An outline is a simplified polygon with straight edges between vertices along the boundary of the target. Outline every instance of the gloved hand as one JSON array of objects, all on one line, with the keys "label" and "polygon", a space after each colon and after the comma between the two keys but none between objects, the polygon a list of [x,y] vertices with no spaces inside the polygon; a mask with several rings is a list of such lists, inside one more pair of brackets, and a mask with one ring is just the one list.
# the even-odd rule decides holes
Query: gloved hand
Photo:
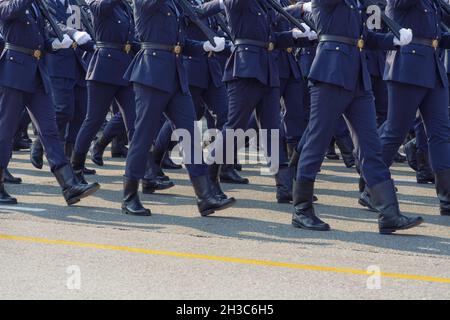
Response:
[{"label": "gloved hand", "polygon": [[224,50],[225,48],[225,38],[221,37],[214,37],[214,40],[216,44],[216,46],[214,46],[210,41],[204,42],[203,47],[204,51],[209,52],[220,52]]},{"label": "gloved hand", "polygon": [[311,30],[309,26],[304,23],[301,23],[301,24],[305,30],[305,32],[303,32],[297,28],[295,28],[292,30],[292,34],[294,39],[304,38],[308,38],[309,40],[313,40],[317,39],[317,36],[316,32]]},{"label": "gloved hand", "polygon": [[55,39],[52,43],[52,47],[54,50],[65,49],[69,48],[73,43],[73,40],[66,34],[64,34],[63,41],[58,40],[60,39]]},{"label": "gloved hand", "polygon": [[312,3],[310,2],[306,2],[308,3],[303,3],[302,8],[304,12],[306,12],[310,13],[312,10]]},{"label": "gloved hand", "polygon": [[79,45],[83,45],[87,43],[92,40],[91,36],[86,32],[82,31],[76,31],[73,35],[73,40]]},{"label": "gloved hand", "polygon": [[402,28],[401,30],[400,28],[400,39],[399,39],[395,37],[394,40],[394,45],[399,46],[405,46],[411,43],[411,42],[413,38],[413,33],[411,29],[406,29]]}]

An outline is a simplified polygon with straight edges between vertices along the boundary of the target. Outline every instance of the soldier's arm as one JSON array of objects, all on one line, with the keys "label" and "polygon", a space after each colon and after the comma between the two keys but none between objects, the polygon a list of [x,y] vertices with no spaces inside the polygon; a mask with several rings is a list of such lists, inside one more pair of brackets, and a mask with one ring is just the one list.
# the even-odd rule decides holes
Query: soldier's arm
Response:
[{"label": "soldier's arm", "polygon": [[201,56],[205,54],[205,51],[203,47],[204,42],[190,39],[186,39],[183,49],[183,55],[190,56]]},{"label": "soldier's arm", "polygon": [[30,6],[32,2],[32,0],[3,0],[1,1],[0,2],[0,19],[6,21],[15,19],[22,15]]},{"label": "soldier's arm", "polygon": [[441,39],[439,43],[439,47],[446,49],[450,49],[450,33],[446,32],[444,34],[443,32]]},{"label": "soldier's arm", "polygon": [[392,7],[398,9],[407,9],[411,8],[419,3],[422,0],[388,0],[388,3],[391,4]]},{"label": "soldier's arm", "polygon": [[93,14],[98,16],[99,15],[110,15],[116,5],[120,4],[120,0],[93,0],[89,3],[89,7]]},{"label": "soldier's arm", "polygon": [[394,44],[394,38],[395,36],[391,33],[380,33],[372,31],[369,31],[367,37],[365,45],[368,49],[375,50],[394,50],[397,48]]},{"label": "soldier's arm", "polygon": [[251,1],[247,0],[220,0],[222,8],[227,7],[230,9],[238,10],[240,11],[249,9],[251,5]]},{"label": "soldier's arm", "polygon": [[200,18],[207,18],[215,15],[223,11],[221,4],[221,0],[215,0],[208,2],[196,7],[198,9],[197,13]]}]

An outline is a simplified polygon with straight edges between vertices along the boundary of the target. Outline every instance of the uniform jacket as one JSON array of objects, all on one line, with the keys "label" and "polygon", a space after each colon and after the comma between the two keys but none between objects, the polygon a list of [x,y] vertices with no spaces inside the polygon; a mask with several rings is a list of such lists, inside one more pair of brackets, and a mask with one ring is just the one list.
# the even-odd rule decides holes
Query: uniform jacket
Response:
[{"label": "uniform jacket", "polygon": [[[439,83],[448,88],[448,82],[444,62],[444,50],[434,48],[422,45],[411,44],[402,48],[396,52],[389,52],[387,58],[384,79],[389,81],[393,81],[415,85],[430,88],[434,88]],[[450,35],[442,33],[441,28],[441,11],[432,0],[388,0],[386,14],[394,19],[402,26],[413,30],[414,37],[430,39],[439,39],[441,48],[450,48]]]},{"label": "uniform jacket", "polygon": [[140,41],[173,46],[180,44],[183,48],[183,54],[178,55],[170,51],[149,49],[141,50],[137,53],[126,73],[125,79],[167,92],[172,93],[180,87],[183,93],[189,93],[189,87],[187,73],[183,55],[192,56],[200,56],[204,54],[203,43],[193,40],[187,38],[179,8],[177,8],[172,0],[135,0],[135,18],[137,34]]},{"label": "uniform jacket", "polygon": [[372,90],[371,80],[367,64],[367,49],[372,50],[382,49],[389,50],[395,48],[393,42],[394,36],[391,34],[381,34],[370,31],[366,28],[363,19],[362,8],[359,8],[356,0],[312,0],[312,16],[317,26],[318,35],[330,35],[341,36],[353,39],[359,39],[362,37],[365,41],[365,49],[361,50],[355,45],[346,44],[341,42],[320,42],[317,48],[316,56],[312,65],[309,77],[310,80],[323,82],[339,86],[351,91],[356,89],[361,78],[363,82],[360,86],[365,90]]},{"label": "uniform jacket", "polygon": [[[94,0],[88,3],[93,16],[93,22],[95,33],[95,41],[106,42],[125,45],[126,43],[135,44],[136,40],[135,35],[135,27],[132,9],[130,5],[123,0]],[[133,51],[127,54],[124,50],[107,48],[97,48],[91,57],[86,78],[89,81],[96,81],[109,84],[121,86],[128,86],[129,82],[124,79],[124,75],[133,58]]]},{"label": "uniform jacket", "polygon": [[[250,39],[268,43],[273,41],[276,49],[283,49],[296,46],[291,32],[276,32],[275,27],[278,18],[276,13],[272,9],[261,6],[259,1],[255,0],[224,0],[225,9],[228,18],[233,40],[240,39]],[[270,52],[266,49],[261,47],[248,45],[241,45],[233,48],[232,53],[225,66],[224,81],[231,81],[240,78],[253,78],[268,86],[277,87],[280,85],[280,78],[278,62],[279,51],[275,50]]]},{"label": "uniform jacket", "polygon": [[[0,2],[0,32],[3,36],[6,42],[19,46],[35,50],[47,51],[51,50],[51,44],[53,39],[49,38],[46,28],[46,22],[35,6],[32,6],[33,0],[11,0]],[[42,82],[47,93],[50,92],[50,83],[47,70],[43,59],[37,59],[31,55],[11,50],[4,50],[0,57],[0,85],[28,92],[34,92]]]}]

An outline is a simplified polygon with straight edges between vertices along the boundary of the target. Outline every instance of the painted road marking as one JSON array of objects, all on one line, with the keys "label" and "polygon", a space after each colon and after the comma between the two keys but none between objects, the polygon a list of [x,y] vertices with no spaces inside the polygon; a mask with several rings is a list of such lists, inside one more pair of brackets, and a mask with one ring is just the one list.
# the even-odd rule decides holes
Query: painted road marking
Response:
[{"label": "painted road marking", "polygon": [[4,205],[0,206],[0,210],[4,209],[5,210],[21,211],[30,212],[43,212],[47,211],[46,209],[42,209],[26,207],[12,206],[2,206]]},{"label": "painted road marking", "polygon": [[[187,259],[213,261],[245,265],[252,265],[302,270],[311,271],[317,271],[342,274],[366,276],[370,274],[366,270],[312,265],[262,260],[240,258],[209,255],[158,250],[100,244],[79,242],[73,241],[48,239],[4,234],[0,234],[0,240],[7,240],[42,244],[83,248],[87,248],[112,251],[117,251],[150,255],[184,258]],[[422,275],[405,274],[399,273],[381,272],[381,276],[387,278],[428,282],[450,284],[450,278],[438,277]]]}]

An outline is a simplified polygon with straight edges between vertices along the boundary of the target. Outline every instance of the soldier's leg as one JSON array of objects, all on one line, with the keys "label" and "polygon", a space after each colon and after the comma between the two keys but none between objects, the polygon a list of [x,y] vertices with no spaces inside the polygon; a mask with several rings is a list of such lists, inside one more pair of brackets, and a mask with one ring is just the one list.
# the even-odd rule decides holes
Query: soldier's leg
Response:
[{"label": "soldier's leg", "polygon": [[380,135],[382,147],[382,153],[384,162],[390,167],[401,145],[404,141],[415,119],[417,111],[426,94],[427,89],[419,87],[393,82],[388,82],[389,102],[389,107],[387,120],[380,129]]},{"label": "soldier's leg", "polygon": [[354,148],[354,144],[353,144],[347,124],[342,116],[338,118],[338,121],[334,130],[334,136],[336,144],[341,152],[343,160],[347,168],[352,168],[355,164],[355,159],[353,154]]},{"label": "soldier's leg", "polygon": [[348,122],[352,132],[352,136],[358,147],[359,156],[358,157],[361,161],[361,173],[367,183],[366,187],[371,198],[371,202],[374,208],[380,213],[378,222],[379,224],[379,232],[382,234],[389,234],[399,230],[403,230],[412,228],[422,223],[423,219],[419,217],[415,218],[410,218],[401,214],[395,189],[388,166],[383,160],[381,144],[377,133],[376,112],[372,92],[366,91],[356,98],[345,112],[345,116]]},{"label": "soldier's leg", "polygon": [[4,181],[5,171],[8,166],[12,152],[13,136],[20,120],[20,117],[25,105],[24,94],[23,92],[10,88],[4,87],[0,87],[0,204],[16,204],[17,200],[9,195],[6,191],[4,185]]},{"label": "soldier's leg", "polygon": [[64,141],[66,140],[69,123],[71,122],[75,114],[75,97],[74,84],[72,79],[60,78],[52,78],[52,99],[55,109],[56,121],[61,140]]},{"label": "soldier's leg", "polygon": [[74,145],[76,141],[77,136],[83,122],[86,117],[87,109],[87,91],[86,87],[76,86],[74,89],[75,95],[74,110],[74,114],[71,120],[68,125],[67,135],[65,141],[65,152],[66,156],[70,159],[72,154]]},{"label": "soldier's leg", "polygon": [[[93,81],[88,81],[87,87],[88,93],[88,104],[86,117],[79,131],[75,144],[72,159],[72,164],[75,171],[79,174],[83,172],[85,166],[86,156],[93,140],[103,123],[107,114],[118,87]],[[106,143],[102,141],[102,145]]]},{"label": "soldier's leg", "polygon": [[440,200],[441,215],[450,215],[450,122],[448,118],[448,108],[449,94],[447,88],[438,88],[429,92],[420,108],[420,110],[424,123],[428,139],[429,150],[431,167],[435,173],[436,179],[436,188],[438,196]]},{"label": "soldier's leg", "polygon": [[435,177],[433,172],[430,166],[428,140],[423,121],[421,116],[417,116],[415,120],[414,125],[415,140],[416,144],[416,151],[415,158],[417,162],[416,180],[420,184],[435,183]]}]

